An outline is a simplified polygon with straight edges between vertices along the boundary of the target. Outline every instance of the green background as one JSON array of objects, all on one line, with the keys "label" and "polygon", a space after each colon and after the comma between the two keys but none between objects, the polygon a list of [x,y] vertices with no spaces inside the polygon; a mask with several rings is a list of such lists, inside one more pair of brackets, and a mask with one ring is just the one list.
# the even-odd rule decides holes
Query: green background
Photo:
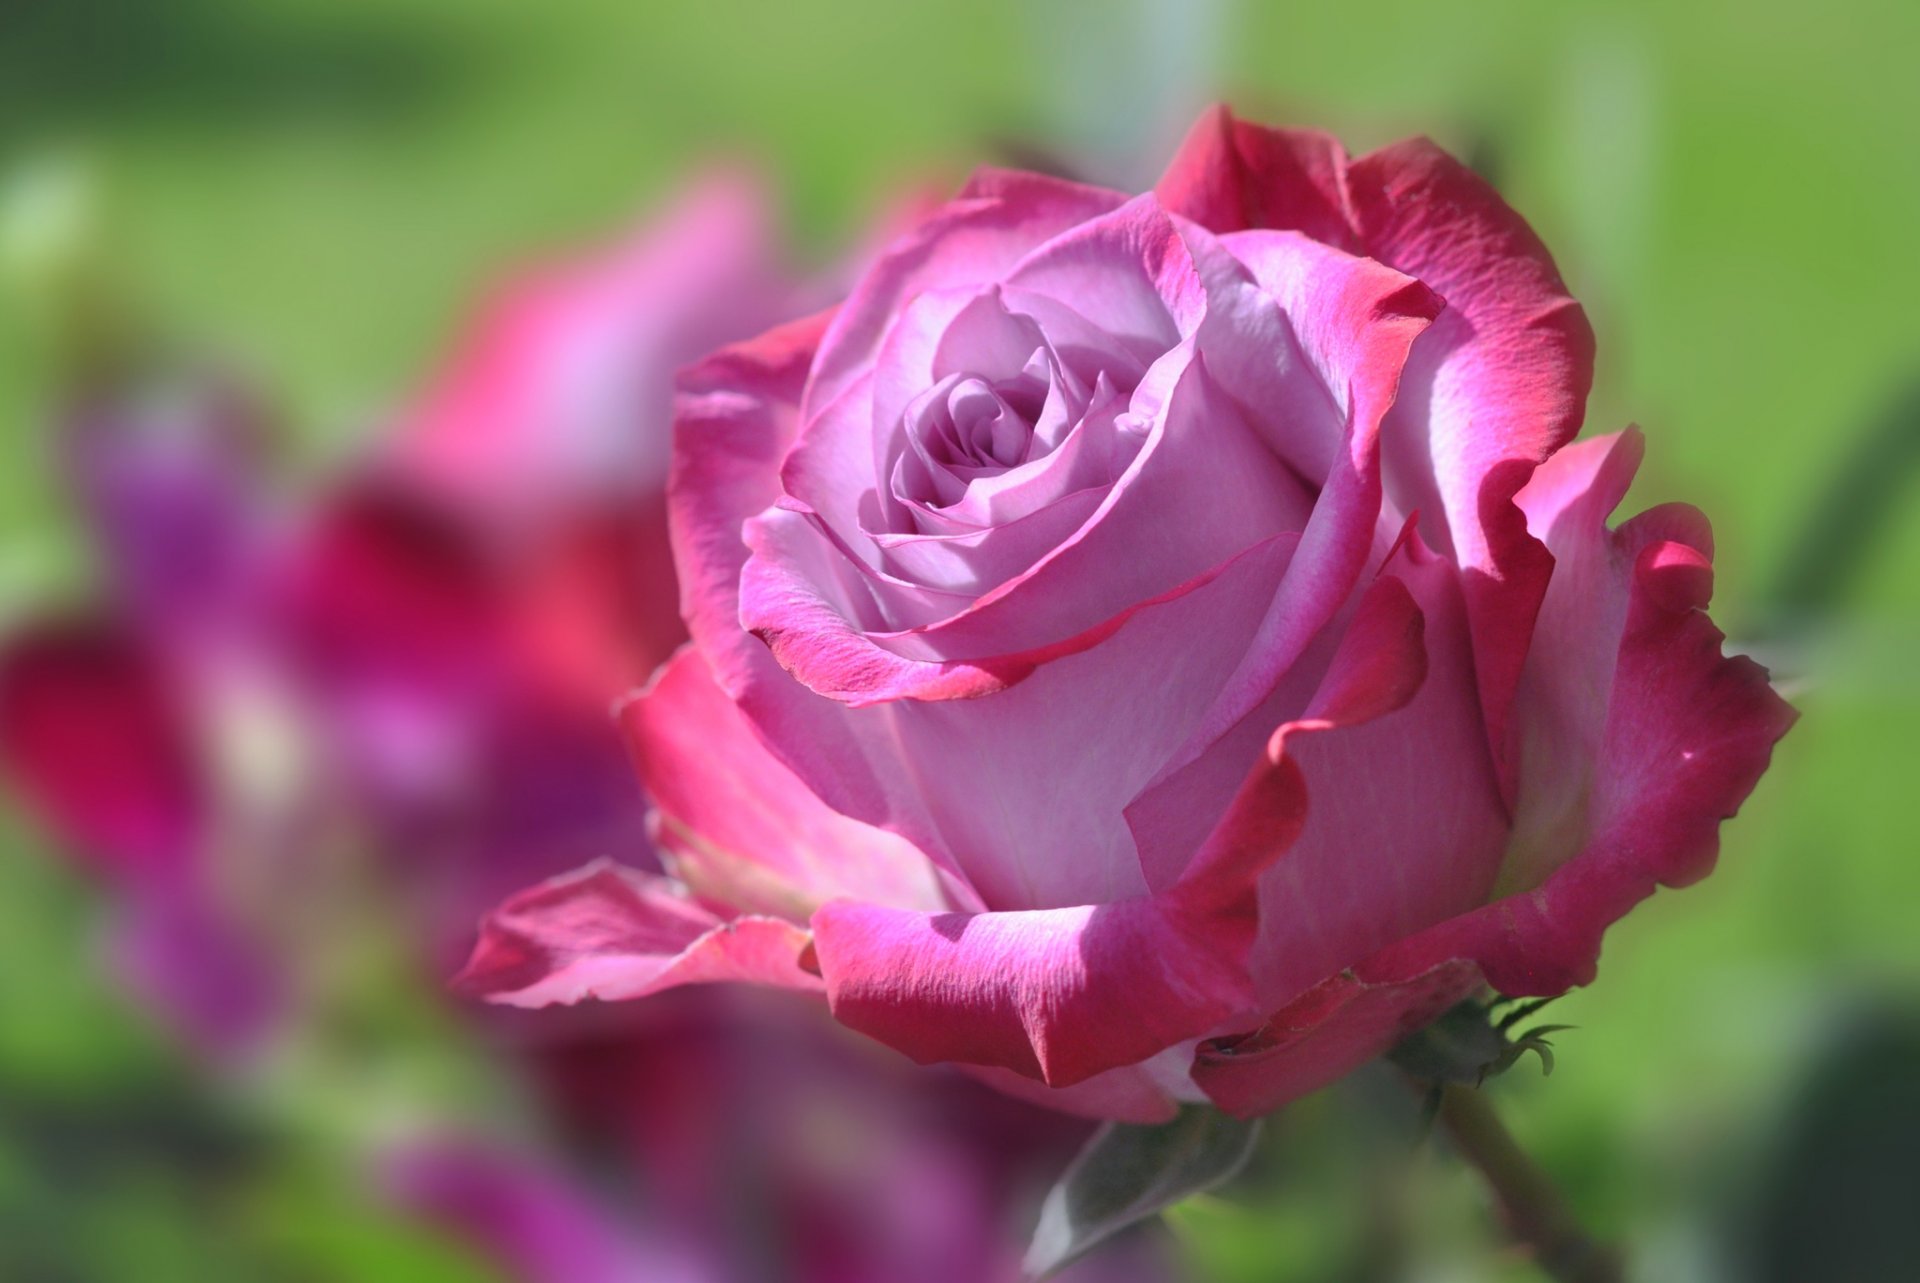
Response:
[{"label": "green background", "polygon": [[[1722,868],[1699,888],[1661,895],[1610,934],[1597,986],[1564,999],[1556,1075],[1514,1074],[1498,1087],[1513,1124],[1597,1228],[1634,1240],[1645,1278],[1702,1278],[1704,1245],[1736,1223],[1821,1055],[1864,1021],[1907,1019],[1920,962],[1920,864],[1912,816],[1920,627],[1920,509],[1908,480],[1920,436],[1914,235],[1920,224],[1920,8],[1908,3],[1226,5],[1195,11],[1087,4],[435,3],[429,0],[76,1],[7,7],[0,19],[0,175],[15,254],[31,258],[36,214],[77,173],[96,185],[114,270],[146,313],[271,387],[313,458],[343,450],[425,370],[482,284],[519,255],[612,232],[717,148],[761,160],[781,181],[803,258],[845,243],[903,175],[947,181],[1022,140],[1138,183],[1160,163],[1153,110],[1209,87],[1249,117],[1334,127],[1355,149],[1425,131],[1480,163],[1550,243],[1601,335],[1589,431],[1643,424],[1650,459],[1629,507],[1682,497],[1706,508],[1719,535],[1717,620],[1777,665],[1804,714],[1751,803],[1725,830]],[[337,1262],[312,1277],[457,1278],[475,1268],[330,1182],[324,1091],[272,1107],[216,1100],[96,973],[94,904],[15,819],[0,844],[0,1232],[86,1242],[79,1278],[240,1278],[293,1258]],[[0,619],[80,582],[78,546],[49,473],[45,313],[26,271],[0,286]],[[1178,1226],[1223,1278],[1330,1269],[1311,1206],[1212,1201],[1182,1211]],[[395,998],[375,1021],[410,1072],[457,1057],[430,1017]],[[204,1152],[271,1179],[182,1189],[172,1159]]]}]

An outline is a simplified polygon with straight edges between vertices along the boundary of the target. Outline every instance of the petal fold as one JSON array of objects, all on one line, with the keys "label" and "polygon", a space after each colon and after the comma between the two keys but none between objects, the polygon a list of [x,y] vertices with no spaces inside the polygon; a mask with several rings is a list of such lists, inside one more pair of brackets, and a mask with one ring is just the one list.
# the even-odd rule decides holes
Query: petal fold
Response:
[{"label": "petal fold", "polygon": [[669,867],[695,894],[743,913],[762,913],[802,921],[827,899],[845,895],[907,909],[945,907],[932,864],[906,840],[833,812],[759,743],[749,723],[715,683],[704,660],[690,645],[675,653],[648,687],[623,703],[619,715],[639,772],[660,818],[656,837]]},{"label": "petal fold", "polygon": [[1403,585],[1383,577],[1370,591],[1305,716],[1278,729],[1217,828],[1182,877],[1165,892],[1070,908],[970,914],[913,914],[838,900],[822,908],[813,921],[820,967],[837,1018],[923,1062],[949,1060],[1000,1067],[1063,1088],[1138,1062],[1234,1019],[1255,1019],[1256,988],[1247,964],[1259,929],[1258,880],[1296,837],[1305,821],[1306,791],[1290,753],[1292,740],[1386,715],[1414,696],[1425,674],[1420,611]]},{"label": "petal fold", "polygon": [[1469,571],[1467,600],[1487,730],[1509,795],[1514,785],[1508,715],[1552,566],[1512,500],[1538,465],[1578,433],[1593,375],[1594,341],[1591,327],[1538,237],[1490,185],[1430,141],[1415,138],[1351,161],[1336,141],[1317,133],[1265,129],[1216,108],[1196,125],[1158,187],[1167,207],[1221,234],[1251,228],[1297,229],[1318,240],[1373,259],[1419,280],[1446,301],[1446,307],[1410,353],[1397,400],[1381,431],[1385,485],[1401,516],[1419,511],[1427,542]]},{"label": "petal fold", "polygon": [[745,982],[816,991],[820,981],[800,966],[808,941],[806,930],[782,919],[751,915],[725,920],[689,898],[678,883],[601,861],[514,895],[484,921],[472,956],[454,984],[460,991],[497,1003],[528,1008],[592,1000],[627,1001],[680,985],[725,982]]},{"label": "petal fold", "polygon": [[1281,1009],[1252,1040],[1202,1050],[1194,1077],[1222,1107],[1246,1114],[1267,1111],[1387,1050],[1402,1034],[1484,983],[1512,996],[1556,994],[1594,979],[1604,931],[1660,886],[1680,887],[1707,875],[1717,855],[1719,824],[1738,810],[1795,717],[1753,661],[1723,654],[1724,638],[1704,612],[1710,591],[1710,535],[1700,514],[1679,504],[1656,508],[1608,531],[1605,516],[1624,494],[1640,455],[1637,433],[1589,441],[1557,455],[1537,472],[1519,502],[1557,562],[1515,708],[1521,753],[1515,826],[1490,901],[1390,943]]}]

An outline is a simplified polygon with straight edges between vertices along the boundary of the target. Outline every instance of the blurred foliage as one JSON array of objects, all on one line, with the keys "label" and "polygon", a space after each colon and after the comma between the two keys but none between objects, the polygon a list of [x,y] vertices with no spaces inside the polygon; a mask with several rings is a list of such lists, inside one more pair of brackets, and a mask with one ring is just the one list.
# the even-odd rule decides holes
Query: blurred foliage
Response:
[{"label": "blurred foliage", "polygon": [[[1911,425],[1894,409],[1920,369],[1910,245],[1920,214],[1920,79],[1911,74],[1920,10],[1906,0],[1665,4],[1430,3],[1264,6],[1249,2],[1211,12],[1216,84],[1246,115],[1329,125],[1357,147],[1428,131],[1490,171],[1553,247],[1602,336],[1593,428],[1643,423],[1651,453],[1632,506],[1685,497],[1713,515],[1722,543],[1717,617],[1795,678],[1806,716],[1726,841],[1721,872],[1685,895],[1660,895],[1610,936],[1599,984],[1554,1009],[1571,1024],[1552,1083],[1516,1072],[1499,1087],[1518,1130],[1598,1229],[1635,1242],[1643,1278],[1741,1278],[1719,1238],[1733,1175],[1779,1110],[1821,1107],[1791,1086],[1854,993],[1874,988],[1911,1007],[1920,975],[1920,876],[1909,819],[1920,633],[1920,523]],[[1113,152],[1100,122],[1138,118],[1135,66],[1157,67],[1151,26],[1096,4],[842,2],[831,9],[736,0],[689,6],[368,0],[69,1],[5,6],[0,23],[0,213],[13,216],[47,166],[73,164],[99,182],[114,263],[145,312],[244,362],[279,390],[313,454],[343,450],[425,366],[484,282],[528,249],[611,231],[692,161],[722,147],[764,159],[784,182],[806,254],[850,238],[902,175],[950,179],[1012,137],[1066,156],[1085,148],[1137,183],[1158,159]],[[0,1276],[37,1278],[34,1253],[56,1240],[84,1245],[88,1278],[470,1278],[471,1266],[387,1223],[339,1181],[227,1116],[96,973],[87,895],[8,821],[0,850]],[[1209,1198],[1178,1209],[1177,1226],[1216,1278],[1333,1278],[1372,1243],[1339,1161],[1366,1162],[1316,1100],[1279,1131],[1325,1178],[1282,1182],[1255,1208]],[[0,427],[12,466],[0,472],[0,620],[38,591],[72,589],[78,558],[50,477],[44,317],[15,275],[0,286]],[[1416,1232],[1438,1243],[1472,1188],[1439,1175],[1408,1196]],[[451,1032],[399,1018],[376,1034],[430,1063],[460,1056]],[[190,1189],[168,1176],[182,1146],[207,1159]],[[306,1275],[271,1272],[299,1257],[327,1262]]]}]

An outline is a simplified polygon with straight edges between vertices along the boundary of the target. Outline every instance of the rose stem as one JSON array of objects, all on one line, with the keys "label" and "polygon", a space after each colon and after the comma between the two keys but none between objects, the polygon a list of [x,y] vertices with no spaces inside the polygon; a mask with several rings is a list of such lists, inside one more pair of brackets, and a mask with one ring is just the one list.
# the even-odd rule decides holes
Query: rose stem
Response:
[{"label": "rose stem", "polygon": [[1457,1084],[1443,1087],[1438,1120],[1458,1154],[1481,1174],[1498,1202],[1510,1233],[1531,1251],[1538,1266],[1559,1283],[1620,1283],[1624,1277],[1618,1253],[1590,1238],[1579,1225],[1570,1206],[1550,1178],[1517,1144],[1482,1091]]}]

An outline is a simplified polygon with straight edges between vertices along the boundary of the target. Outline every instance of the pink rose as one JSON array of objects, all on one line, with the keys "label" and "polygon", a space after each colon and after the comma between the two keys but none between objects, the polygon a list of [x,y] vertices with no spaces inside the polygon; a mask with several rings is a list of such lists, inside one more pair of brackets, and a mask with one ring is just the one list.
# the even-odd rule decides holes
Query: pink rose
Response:
[{"label": "pink rose", "polygon": [[[511,890],[605,852],[646,863],[645,805],[607,710],[608,692],[649,672],[680,640],[663,504],[671,368],[720,340],[752,333],[803,291],[777,269],[761,196],[737,179],[706,179],[611,248],[520,273],[479,311],[423,395],[348,476],[288,499],[264,469],[265,425],[223,387],[191,381],[173,397],[98,396],[65,442],[105,589],[83,614],[34,620],[0,638],[0,777],[105,888],[115,963],[140,998],[225,1074],[239,1074],[276,1034],[324,1042],[340,1032],[310,968],[332,968],[362,917],[399,924],[434,984],[469,944],[476,915]],[[686,994],[683,1002],[526,1028],[521,1013],[460,1007],[475,1045],[530,1087],[548,1147],[509,1145],[473,1117],[414,1117],[419,1134],[373,1143],[361,1157],[398,1209],[444,1228],[521,1283],[711,1283],[779,1270],[797,1283],[1014,1280],[1034,1198],[1089,1130],[953,1077],[918,1074],[801,1004],[753,1002],[745,1013]],[[1093,1283],[1147,1283],[1171,1277],[1162,1242],[1118,1244],[1068,1276]],[[284,735],[300,749],[275,789],[230,767],[271,768]]]},{"label": "pink rose", "polygon": [[1707,616],[1711,537],[1693,508],[1665,506],[1608,529],[1642,451],[1633,431],[1573,446],[1591,376],[1592,333],[1541,244],[1489,186],[1424,140],[1352,159],[1328,136],[1250,127],[1219,111],[1199,122],[1155,192],[1135,198],[1026,173],[987,171],[889,248],[834,310],[716,353],[682,375],[669,505],[691,641],[623,711],[676,881],[598,868],[525,892],[486,925],[466,983],[514,1004],[628,998],[690,981],[751,980],[821,991],[840,1020],[924,1062],[956,1061],[1003,1087],[1068,1110],[1133,1119],[1166,1118],[1179,1098],[1259,1113],[1348,1071],[1478,987],[1545,995],[1592,980],[1603,929],[1656,887],[1698,879],[1791,717],[1754,663],[1727,657]]}]

